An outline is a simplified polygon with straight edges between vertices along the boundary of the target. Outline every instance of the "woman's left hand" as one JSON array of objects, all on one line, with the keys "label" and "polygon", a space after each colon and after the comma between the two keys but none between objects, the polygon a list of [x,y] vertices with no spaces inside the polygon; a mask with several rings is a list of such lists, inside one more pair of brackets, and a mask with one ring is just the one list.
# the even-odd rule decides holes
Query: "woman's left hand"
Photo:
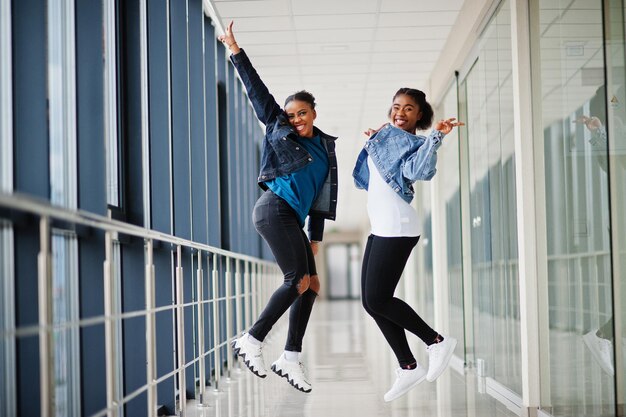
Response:
[{"label": "woman's left hand", "polygon": [[434,128],[439,131],[445,135],[451,132],[454,127],[463,126],[466,124],[464,122],[456,121],[456,118],[451,118],[447,119],[436,122]]},{"label": "woman's left hand", "polygon": [[234,21],[230,20],[232,21],[226,26],[225,31],[223,35],[218,36],[218,40],[225,44],[233,54],[239,53],[240,49],[234,36],[233,29],[232,31]]}]

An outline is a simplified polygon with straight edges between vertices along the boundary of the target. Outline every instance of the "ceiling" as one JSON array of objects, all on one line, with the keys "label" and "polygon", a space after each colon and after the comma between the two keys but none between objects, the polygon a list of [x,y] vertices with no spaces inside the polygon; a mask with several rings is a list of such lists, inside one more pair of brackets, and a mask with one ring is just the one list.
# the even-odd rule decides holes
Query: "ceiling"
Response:
[{"label": "ceiling", "polygon": [[225,26],[234,19],[234,32],[239,45],[245,49],[263,80],[281,105],[285,97],[303,88],[315,94],[318,107],[316,125],[325,132],[338,137],[337,148],[340,187],[337,222],[327,224],[327,230],[352,230],[367,227],[366,205],[365,193],[354,188],[351,176],[352,168],[365,139],[362,133],[367,127],[378,127],[386,121],[386,114],[393,95],[398,88],[408,86],[424,90],[428,94],[429,78],[464,0],[210,0]]}]

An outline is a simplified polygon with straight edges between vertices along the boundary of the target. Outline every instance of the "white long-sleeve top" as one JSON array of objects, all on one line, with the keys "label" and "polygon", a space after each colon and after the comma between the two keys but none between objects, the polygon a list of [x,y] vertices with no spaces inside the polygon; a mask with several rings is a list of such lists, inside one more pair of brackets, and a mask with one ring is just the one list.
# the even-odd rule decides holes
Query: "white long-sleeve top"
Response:
[{"label": "white long-sleeve top", "polygon": [[400,197],[384,180],[369,155],[367,160],[370,176],[368,190],[368,202],[367,204],[372,234],[381,237],[412,237],[419,236],[421,232],[419,217],[414,208]]}]

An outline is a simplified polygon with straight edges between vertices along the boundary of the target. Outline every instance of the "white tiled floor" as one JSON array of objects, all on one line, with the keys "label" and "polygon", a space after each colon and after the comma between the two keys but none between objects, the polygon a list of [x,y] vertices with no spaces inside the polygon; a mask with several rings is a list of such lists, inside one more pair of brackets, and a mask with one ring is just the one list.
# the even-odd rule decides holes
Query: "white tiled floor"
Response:
[{"label": "white tiled floor", "polygon": [[[314,389],[310,394],[301,393],[289,386],[286,380],[271,373],[264,379],[258,378],[245,369],[235,369],[229,381],[223,384],[219,392],[209,390],[208,407],[198,408],[194,402],[188,402],[187,416],[218,417],[255,417],[259,416],[290,417],[409,416],[436,416],[441,417],[474,416],[506,417],[516,415],[489,395],[477,393],[478,381],[472,374],[464,376],[449,368],[435,383],[423,382],[406,395],[391,403],[385,403],[382,397],[393,381],[393,369],[397,366],[390,350],[372,319],[366,316],[359,302],[337,301],[323,301],[316,304],[309,326],[303,350],[305,363]],[[284,318],[270,335],[263,350],[268,367],[281,353],[286,333],[286,323]],[[420,363],[427,364],[423,345],[415,336],[408,336]]]}]

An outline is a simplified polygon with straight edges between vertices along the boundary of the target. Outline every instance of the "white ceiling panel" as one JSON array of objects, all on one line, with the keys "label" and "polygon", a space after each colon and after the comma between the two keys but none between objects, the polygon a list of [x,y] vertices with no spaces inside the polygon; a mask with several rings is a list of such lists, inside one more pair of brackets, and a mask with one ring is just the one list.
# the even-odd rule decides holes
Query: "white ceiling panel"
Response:
[{"label": "white ceiling panel", "polygon": [[297,40],[294,35],[294,31],[270,31],[248,32],[239,33],[235,27],[236,38],[241,47],[245,48],[250,45],[275,45],[279,47],[284,44],[293,43],[297,43]]},{"label": "white ceiling panel", "polygon": [[461,7],[463,3],[463,0],[447,0],[443,1],[421,0],[382,0],[381,12],[418,12],[441,11],[458,11]]},{"label": "white ceiling panel", "polygon": [[357,41],[363,41],[372,40],[375,30],[374,28],[360,28],[358,29],[348,29],[310,30],[296,30],[298,42],[311,43],[328,42],[335,43],[339,42],[343,43]]},{"label": "white ceiling panel", "polygon": [[247,54],[254,59],[257,57],[266,56],[289,55],[294,56],[298,52],[298,48],[296,43],[273,45],[260,44],[254,45],[247,45],[245,48]]},{"label": "white ceiling panel", "polygon": [[[363,90],[363,83],[367,81],[368,74],[337,74],[333,75],[331,79],[334,84],[342,86],[347,89],[348,88],[353,88],[357,89],[362,92]],[[303,77],[303,81],[311,83],[318,82],[320,77],[316,75],[307,75]]]},{"label": "white ceiling panel", "polygon": [[318,15],[298,15],[294,16],[295,27],[299,29],[310,30],[336,29],[359,28],[370,28],[376,25],[377,18],[377,14],[373,13],[358,13],[360,14],[336,15],[338,14],[320,16]]},{"label": "white ceiling panel", "polygon": [[417,40],[423,43],[426,48],[429,40],[436,39],[447,39],[451,26],[442,26],[444,25],[436,27],[413,26],[392,27],[378,28],[375,40],[381,41],[384,40]]},{"label": "white ceiling panel", "polygon": [[263,16],[259,17],[236,17],[228,19],[225,23],[227,23],[231,20],[237,20],[234,24],[233,31],[238,34],[242,34],[246,32],[251,32],[255,33],[267,31],[277,31],[294,30],[292,18],[288,15],[282,16],[273,16],[267,17]]},{"label": "white ceiling panel", "polygon": [[395,13],[380,13],[378,23],[379,27],[389,27],[412,26],[427,27],[436,26],[438,27],[442,25],[449,26],[453,24],[456,19],[458,14],[457,11],[449,11],[427,11]]},{"label": "white ceiling panel", "polygon": [[366,65],[360,64],[344,64],[340,66],[329,65],[317,66],[304,66],[300,69],[303,75],[313,75],[331,77],[335,74],[354,74],[369,73]]},{"label": "white ceiling panel", "polygon": [[232,1],[222,2],[218,6],[222,17],[226,20],[232,17],[236,16],[238,19],[242,17],[278,16],[287,16],[291,15],[290,4],[290,0],[257,0],[255,1]]},{"label": "white ceiling panel", "polygon": [[325,53],[326,54],[339,54],[362,53],[369,53],[372,49],[372,41],[366,41],[364,42],[336,42],[314,43],[299,43],[299,49],[300,53],[313,54]]},{"label": "white ceiling panel", "polygon": [[373,62],[391,62],[402,63],[403,68],[407,68],[414,63],[435,63],[440,55],[439,51],[410,51],[406,52],[376,52],[371,54]]},{"label": "white ceiling panel", "polygon": [[393,39],[395,40],[376,41],[372,43],[372,50],[375,52],[384,52],[382,51],[393,52],[423,51],[434,52],[439,54],[445,43],[445,39],[429,40],[425,46],[420,40],[411,39],[411,40]]},{"label": "white ceiling panel", "polygon": [[313,1],[309,0],[305,1],[297,1],[293,0],[292,5],[293,15],[324,15],[343,14],[366,13],[374,13],[378,12],[378,6],[379,0],[319,0]]},{"label": "white ceiling panel", "polygon": [[299,65],[298,57],[294,55],[286,55],[282,55],[270,56],[252,56],[251,61],[256,65],[263,68],[280,66],[287,65]]}]

